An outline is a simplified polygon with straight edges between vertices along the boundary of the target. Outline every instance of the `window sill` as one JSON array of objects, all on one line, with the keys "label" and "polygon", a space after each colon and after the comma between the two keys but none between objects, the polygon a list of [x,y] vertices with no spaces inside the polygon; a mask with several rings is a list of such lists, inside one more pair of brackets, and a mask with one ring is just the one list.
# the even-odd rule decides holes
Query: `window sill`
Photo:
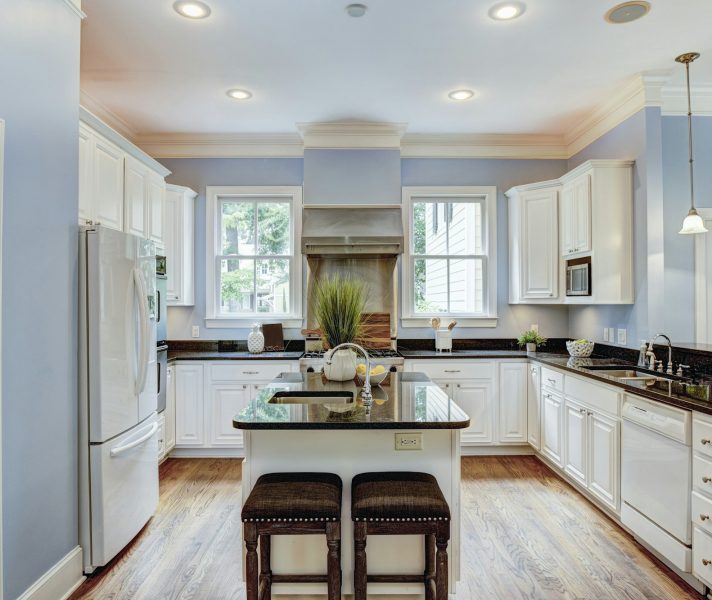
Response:
[{"label": "window sill", "polygon": [[205,318],[205,327],[209,329],[220,328],[250,328],[255,323],[276,323],[281,322],[284,328],[297,328],[301,329],[303,326],[303,318],[285,317],[273,316],[275,317],[256,317],[237,318],[223,317]]},{"label": "window sill", "polygon": [[[448,319],[457,321],[457,327],[480,328],[493,328],[497,327],[498,320],[498,316],[482,317],[476,317],[462,318],[457,316],[453,317],[442,315],[440,317],[443,324],[447,325]],[[403,317],[401,320],[401,328],[416,328],[431,327],[431,321],[433,317]]]}]

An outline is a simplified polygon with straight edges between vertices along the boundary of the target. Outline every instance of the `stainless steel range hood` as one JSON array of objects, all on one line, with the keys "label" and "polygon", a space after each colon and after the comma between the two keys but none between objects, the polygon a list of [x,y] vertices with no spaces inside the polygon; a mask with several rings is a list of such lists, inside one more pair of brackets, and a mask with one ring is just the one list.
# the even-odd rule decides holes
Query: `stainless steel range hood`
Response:
[{"label": "stainless steel range hood", "polygon": [[302,253],[309,257],[361,257],[365,258],[392,257],[402,254],[404,240],[401,207],[392,205],[308,205],[303,208],[302,223]]}]

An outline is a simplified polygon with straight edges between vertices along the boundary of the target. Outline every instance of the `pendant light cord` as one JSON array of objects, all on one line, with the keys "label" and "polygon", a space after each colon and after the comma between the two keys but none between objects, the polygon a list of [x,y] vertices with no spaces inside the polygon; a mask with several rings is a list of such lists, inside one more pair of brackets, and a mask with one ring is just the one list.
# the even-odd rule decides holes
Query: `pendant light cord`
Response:
[{"label": "pendant light cord", "polygon": [[686,71],[687,96],[688,102],[688,133],[689,155],[689,169],[690,181],[691,203],[691,207],[693,210],[695,206],[694,197],[694,187],[693,164],[694,161],[693,156],[693,141],[692,122],[691,99],[690,82],[689,67],[690,63],[689,61],[685,63]]}]

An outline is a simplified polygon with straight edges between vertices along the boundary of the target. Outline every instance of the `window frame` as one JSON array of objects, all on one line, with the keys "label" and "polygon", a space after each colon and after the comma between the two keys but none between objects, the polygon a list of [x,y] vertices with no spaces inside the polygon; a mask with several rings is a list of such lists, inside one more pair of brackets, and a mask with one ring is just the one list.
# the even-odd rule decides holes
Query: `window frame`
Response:
[{"label": "window frame", "polygon": [[[210,328],[245,328],[256,322],[266,322],[281,321],[285,327],[301,328],[303,323],[302,303],[303,258],[301,252],[302,186],[206,186],[206,310],[205,327]],[[219,303],[220,297],[218,269],[218,260],[225,258],[220,247],[221,240],[220,221],[220,201],[229,198],[259,199],[260,197],[273,199],[278,198],[290,203],[290,223],[291,257],[279,256],[270,256],[265,258],[288,258],[290,270],[290,310],[289,314],[279,313],[264,313],[254,312],[237,315],[227,315],[220,313]],[[261,255],[256,255],[250,259],[258,260]]]},{"label": "window frame", "polygon": [[[497,188],[493,186],[411,186],[402,188],[403,219],[405,235],[402,265],[402,314],[401,323],[404,328],[427,327],[433,317],[456,319],[459,326],[472,327],[496,327],[498,318],[497,311]],[[468,199],[483,199],[482,203],[485,211],[483,222],[484,247],[486,251],[484,266],[484,280],[486,284],[483,313],[472,313],[454,312],[425,314],[415,312],[414,299],[414,262],[416,258],[424,258],[430,255],[416,255],[412,254],[414,228],[413,223],[413,203],[429,199],[447,200]],[[451,258],[456,255],[442,255],[437,258]],[[447,225],[447,216],[443,225]]]}]

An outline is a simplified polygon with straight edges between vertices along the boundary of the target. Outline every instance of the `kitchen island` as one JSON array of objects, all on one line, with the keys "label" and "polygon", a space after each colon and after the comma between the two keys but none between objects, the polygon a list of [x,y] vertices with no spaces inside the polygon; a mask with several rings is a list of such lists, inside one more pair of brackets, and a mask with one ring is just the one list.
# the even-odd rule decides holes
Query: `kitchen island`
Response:
[{"label": "kitchen island", "polygon": [[[459,574],[460,554],[460,430],[469,426],[469,417],[435,384],[423,373],[390,373],[382,385],[373,387],[373,405],[368,411],[359,399],[360,386],[353,382],[326,381],[320,373],[282,373],[233,419],[234,427],[244,430],[245,459],[242,477],[243,503],[259,476],[268,472],[302,471],[334,472],[343,479],[342,550],[343,594],[353,594],[353,539],[350,512],[351,479],[356,474],[369,471],[423,471],[435,476],[452,512],[449,571],[450,593],[454,593]],[[373,537],[368,544],[369,574],[394,573],[422,574],[424,569],[424,546],[420,538],[404,536]],[[326,545],[322,536],[276,536],[272,542],[273,568],[275,572],[304,573],[326,572]],[[422,594],[422,584],[377,584],[369,584],[369,594]],[[325,586],[318,584],[274,584],[274,594],[325,594]]]}]

